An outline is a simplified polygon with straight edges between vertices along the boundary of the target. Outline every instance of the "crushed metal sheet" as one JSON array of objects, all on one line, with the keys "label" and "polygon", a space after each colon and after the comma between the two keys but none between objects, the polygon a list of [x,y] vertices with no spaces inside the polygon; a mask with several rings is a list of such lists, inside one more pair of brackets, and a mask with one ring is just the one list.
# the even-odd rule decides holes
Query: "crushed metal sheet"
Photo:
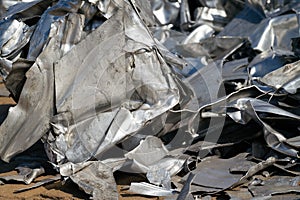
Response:
[{"label": "crushed metal sheet", "polygon": [[239,188],[235,190],[229,190],[225,192],[229,195],[229,197],[232,199],[237,199],[235,200],[241,199],[239,200],[246,199],[252,199],[253,197],[251,193],[249,192],[248,188]]},{"label": "crushed metal sheet", "polygon": [[67,176],[87,193],[93,196],[93,199],[108,199],[114,200],[118,198],[117,187],[114,179],[112,170],[110,168],[99,161],[90,161],[76,164],[70,163],[66,163],[60,166],[60,172],[62,176]]},{"label": "crushed metal sheet", "polygon": [[[227,114],[237,122],[245,124],[246,123],[253,119],[260,123],[264,128],[264,136],[267,143],[270,147],[289,156],[298,157],[298,150],[287,145],[285,141],[287,138],[282,134],[273,128],[259,117],[258,112],[272,113],[295,119],[295,121],[299,121],[300,117],[292,113],[288,112],[273,105],[268,103],[261,100],[248,98],[243,99],[241,98],[235,104],[240,111],[236,112],[231,112]],[[295,130],[298,131],[300,130]]]},{"label": "crushed metal sheet", "polygon": [[[242,0],[157,0],[145,1],[123,0],[60,0],[56,1],[2,0],[0,6],[0,74],[6,87],[17,104],[1,116],[4,120],[0,127],[0,158],[8,162],[41,139],[51,163],[64,179],[69,178],[94,199],[118,199],[114,172],[138,173],[143,180],[131,183],[130,189],[137,194],[153,196],[166,196],[171,199],[211,199],[215,198],[264,199],[299,196],[298,186],[299,164],[300,77],[299,64],[300,2],[295,0],[290,1]],[[45,170],[39,164],[25,165],[28,161],[20,159],[17,176],[0,178],[4,183],[12,179],[30,183]],[[58,180],[54,177],[18,191],[24,191]]]},{"label": "crushed metal sheet", "polygon": [[263,161],[255,165],[250,167],[246,174],[242,177],[241,177],[239,181],[233,184],[230,188],[233,188],[239,185],[245,183],[243,182],[247,182],[247,180],[260,171],[264,169],[273,165],[276,161],[277,160],[273,157],[269,157],[266,161]]},{"label": "crushed metal sheet", "polygon": [[234,166],[238,166],[240,162],[251,162],[246,160],[246,158],[245,158],[247,154],[241,154],[237,156],[230,159],[222,159],[215,157],[209,157],[205,159],[204,159],[198,164],[197,169],[192,173],[195,173],[195,176],[192,182],[192,184],[198,185],[204,187],[211,188],[215,188],[220,190],[224,189],[229,188],[234,184],[236,183],[243,177],[242,174],[236,174],[230,173],[229,169]]},{"label": "crushed metal sheet", "polygon": [[273,176],[266,180],[264,180],[264,185],[258,186],[249,186],[249,189],[254,196],[257,197],[280,194],[294,193],[292,192],[298,193],[300,192],[299,187],[299,176],[294,177],[286,176]]},{"label": "crushed metal sheet", "polygon": [[139,194],[151,196],[172,196],[176,194],[177,192],[176,190],[168,189],[154,185],[145,182],[137,183],[133,182],[132,184],[131,182],[130,188],[129,190],[134,193]]},{"label": "crushed metal sheet", "polygon": [[292,94],[296,94],[298,88],[299,90],[300,86],[300,83],[299,78],[300,80],[300,75],[299,61],[297,61],[297,62],[289,64],[286,65],[282,67],[267,74],[261,78],[260,77],[259,81],[276,89],[277,90],[282,88],[286,91]]},{"label": "crushed metal sheet", "polygon": [[[9,161],[14,155],[27,149],[40,139],[45,134],[42,132],[49,130],[49,121],[54,112],[52,103],[54,96],[48,94],[54,94],[53,81],[53,68],[52,63],[60,56],[59,53],[58,46],[52,41],[41,55],[37,61],[29,70],[26,74],[27,80],[22,91],[19,101],[16,107],[10,108],[7,118],[2,124],[0,128],[0,153],[2,160]],[[12,138],[18,138],[17,140]],[[22,141],[22,144],[19,142]]]},{"label": "crushed metal sheet", "polygon": [[6,182],[13,181],[23,182],[24,183],[28,185],[29,184],[33,182],[35,178],[36,178],[41,175],[45,173],[45,169],[42,167],[32,169],[27,167],[19,167],[15,168],[18,170],[18,175],[0,176],[0,179]]},{"label": "crushed metal sheet", "polygon": [[33,185],[29,187],[19,189],[14,191],[14,193],[19,193],[27,191],[33,189],[49,184],[57,181],[61,179],[61,177],[62,176],[58,175],[52,178],[44,179],[40,181],[39,181]]},{"label": "crushed metal sheet", "polygon": [[[103,153],[128,136],[134,134],[145,125],[145,123],[173,107],[179,102],[178,87],[170,71],[160,55],[155,49],[150,49],[156,44],[133,12],[126,6],[95,31],[88,35],[86,39],[77,45],[55,65],[56,102],[57,114],[54,118],[53,125],[63,130],[58,137],[56,147],[59,151],[63,152],[68,160],[74,162],[81,162],[92,157],[100,158]],[[92,45],[97,38],[102,38],[96,46]],[[88,74],[95,74],[94,78],[90,78]],[[106,54],[109,50],[114,49],[111,54]],[[60,149],[60,145],[65,148],[67,144],[68,149]],[[141,39],[139,35],[148,36]],[[73,140],[67,139],[72,135]],[[149,76],[142,76],[146,72]],[[74,65],[79,67],[74,70]],[[144,60],[149,62],[145,65]],[[83,77],[78,80],[78,76]],[[85,101],[85,106],[81,103]],[[83,130],[86,134],[82,135]]]}]

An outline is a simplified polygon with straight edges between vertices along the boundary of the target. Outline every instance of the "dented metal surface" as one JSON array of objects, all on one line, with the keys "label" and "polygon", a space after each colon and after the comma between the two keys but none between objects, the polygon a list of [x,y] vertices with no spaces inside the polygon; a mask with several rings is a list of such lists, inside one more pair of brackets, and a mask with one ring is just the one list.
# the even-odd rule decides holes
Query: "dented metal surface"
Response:
[{"label": "dented metal surface", "polygon": [[169,189],[161,187],[151,184],[143,182],[139,183],[134,183],[133,181],[130,186],[130,191],[135,193],[144,195],[153,196],[164,196],[164,197],[169,196],[173,196],[176,194],[176,190]]},{"label": "dented metal surface", "polygon": [[[57,114],[53,126],[65,131],[59,133],[62,138],[58,142],[67,142],[63,144],[56,144],[58,151],[65,151],[58,146],[70,146],[64,154],[69,161],[75,162],[81,162],[89,159],[93,156],[99,158],[103,153],[128,136],[132,136],[148,121],[170,109],[178,103],[179,97],[177,86],[163,61],[161,57],[155,48],[155,43],[151,36],[138,39],[139,35],[148,36],[147,30],[140,23],[134,14],[130,17],[131,13],[128,7],[116,14],[79,44],[55,65],[56,99]],[[97,46],[92,45],[97,38],[102,38]],[[107,54],[106,48],[114,49],[111,54]],[[94,74],[94,80],[84,74]],[[77,69],[70,73],[74,65],[78,65]],[[74,137],[73,141],[67,140],[69,136]],[[85,137],[82,132],[88,132]],[[86,104],[81,103],[85,98]],[[81,75],[84,79],[77,79]],[[65,80],[71,84],[64,84]],[[143,60],[149,60],[145,64]],[[148,76],[142,74],[147,72]],[[75,63],[70,65],[66,63]]]},{"label": "dented metal surface", "polygon": [[60,172],[62,176],[70,177],[72,181],[73,181],[88,194],[92,195],[94,199],[117,199],[118,197],[117,189],[112,170],[110,168],[99,161],[91,161],[87,162],[75,164],[73,163],[66,163],[60,166]]},{"label": "dented metal surface", "polygon": [[[69,178],[94,199],[118,199],[116,187],[116,172],[143,174],[143,181],[131,183],[130,191],[138,194],[180,199],[241,198],[267,198],[292,192],[298,195],[300,114],[299,27],[299,2],[295,1],[183,0],[157,0],[145,1],[123,0],[61,0],[57,1],[22,1],[19,5],[14,1],[1,1],[0,42],[0,73],[8,90],[17,102],[15,107],[10,108],[7,116],[0,127],[0,159],[8,161],[42,139],[50,161],[63,177]],[[0,178],[5,183],[12,179],[28,184],[44,172],[42,167],[28,168],[18,167],[20,175]],[[32,188],[59,180],[55,177],[35,184]],[[29,187],[16,192],[26,191]]]}]

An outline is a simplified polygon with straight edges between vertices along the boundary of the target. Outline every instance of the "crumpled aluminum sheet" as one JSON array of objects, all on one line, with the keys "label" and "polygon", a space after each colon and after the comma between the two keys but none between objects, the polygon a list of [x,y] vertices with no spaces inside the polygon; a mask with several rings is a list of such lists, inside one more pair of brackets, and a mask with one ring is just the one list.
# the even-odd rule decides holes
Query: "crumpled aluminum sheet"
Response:
[{"label": "crumpled aluminum sheet", "polygon": [[158,0],[151,0],[151,8],[156,19],[159,23],[160,25],[164,25],[176,23],[176,21],[178,17],[180,9],[180,4],[178,1],[174,1],[162,0],[164,1]]},{"label": "crumpled aluminum sheet", "polygon": [[19,172],[19,174],[17,175],[4,176],[0,177],[1,180],[4,181],[18,181],[26,183],[24,184],[29,184],[36,178],[42,174],[46,173],[45,172],[44,168],[41,168],[43,167],[33,169],[25,167],[17,167],[17,169]]},{"label": "crumpled aluminum sheet", "polygon": [[[195,175],[193,179],[192,184],[200,186],[209,188],[214,192],[220,190],[218,191],[225,189],[225,188],[229,188],[235,183],[242,178],[242,174],[231,174],[230,172],[230,168],[237,166],[241,163],[247,162],[245,158],[247,156],[243,154],[236,156],[230,159],[221,159],[213,157],[208,157],[210,158],[205,159],[198,165],[196,170],[191,173],[195,173]],[[222,169],[224,170],[219,170]]]},{"label": "crumpled aluminum sheet", "polygon": [[260,79],[260,82],[267,85],[272,87],[277,90],[282,89],[291,94],[296,94],[298,89],[300,88],[300,84],[299,80],[300,76],[299,75],[300,71],[299,65],[299,61],[294,62],[296,63],[291,63],[284,66],[267,74]]},{"label": "crumpled aluminum sheet", "polygon": [[[285,136],[281,134],[270,126],[270,125],[265,122],[259,117],[258,112],[262,112],[266,114],[272,113],[280,116],[287,117],[294,119],[299,122],[300,118],[298,115],[295,115],[272,105],[260,100],[247,98],[241,98],[235,103],[234,107],[243,110],[245,107],[248,113],[236,112],[229,112],[228,115],[234,120],[241,123],[245,123],[249,122],[251,118],[252,118],[262,124],[264,128],[264,136],[269,146],[277,150],[286,154],[294,157],[298,157],[298,151],[295,149],[286,147],[284,140],[286,140]],[[298,130],[294,130],[293,132]]]},{"label": "crumpled aluminum sheet", "polygon": [[[289,15],[285,15],[267,19],[262,21],[260,24],[252,34],[250,38],[252,45],[253,48],[261,51],[265,51],[271,48],[275,49],[279,48],[284,49],[291,49],[289,43],[290,39],[299,36],[299,31],[296,14],[291,14]],[[289,27],[289,29],[285,31],[281,31],[286,27]]]},{"label": "crumpled aluminum sheet", "polygon": [[[299,198],[297,185],[299,173],[299,139],[300,101],[299,40],[300,36],[299,17],[300,3],[296,1],[238,0],[157,0],[145,1],[123,0],[100,0],[21,1],[1,1],[0,42],[0,73],[8,90],[18,104],[10,109],[0,128],[0,157],[6,162],[42,139],[50,161],[63,177],[69,178],[94,199],[118,199],[114,172],[143,174],[143,181],[131,183],[130,191],[137,194],[182,199],[239,198],[274,198],[281,194]],[[22,168],[17,177],[4,177],[0,180],[18,180],[28,183],[43,172],[42,168],[29,170]],[[52,182],[56,178],[36,183],[35,187]],[[281,186],[275,185],[278,181],[282,182]]]},{"label": "crumpled aluminum sheet", "polygon": [[[53,63],[62,56],[64,52],[64,48],[62,49],[64,42],[64,38],[68,38],[68,32],[66,32],[57,40],[53,39],[49,41],[48,45],[37,59],[33,66],[26,72],[26,78],[27,80],[20,96],[20,103],[10,111],[9,115],[0,128],[2,136],[1,137],[1,151],[5,151],[6,153],[2,155],[3,160],[8,160],[16,153],[25,150],[33,144],[43,136],[44,132],[48,130],[50,126],[49,121],[54,113],[53,101],[54,95],[54,82]],[[13,145],[7,146],[2,142],[8,141],[20,134],[20,137],[23,137],[25,142],[25,147],[16,144],[16,146]],[[59,33],[64,30],[65,24],[61,24],[57,23],[56,26],[52,26],[52,30],[51,37],[60,35]],[[28,116],[32,115],[38,119],[34,120]],[[79,28],[81,24],[80,20],[77,21]],[[33,90],[38,93],[34,94],[29,91]],[[29,135],[23,134],[24,130]],[[80,14],[74,17],[80,18]],[[8,129],[14,129],[14,131],[8,131]],[[27,91],[32,94],[27,95]],[[34,138],[28,136],[32,134]],[[10,147],[15,150],[10,151]],[[69,45],[73,43],[71,40]],[[41,90],[45,93],[40,93]],[[71,20],[69,23],[73,23]],[[52,93],[53,95],[47,95]],[[17,111],[12,111],[14,109]]]},{"label": "crumpled aluminum sheet", "polygon": [[[54,116],[53,126],[58,137],[52,148],[64,154],[67,160],[75,163],[87,160],[93,156],[99,159],[103,153],[128,136],[133,136],[148,121],[160,115],[175,106],[179,101],[179,90],[171,74],[159,53],[154,49],[155,43],[151,36],[139,38],[139,35],[148,36],[147,30],[141,26],[134,15],[130,18],[132,12],[126,7],[119,12],[75,47],[55,65],[56,101],[57,115]],[[94,40],[99,40],[99,45],[93,46]],[[113,54],[107,54],[108,49],[114,49]],[[95,74],[94,79],[83,74]],[[78,65],[77,69],[70,73],[74,65]],[[90,102],[85,98],[91,95]],[[72,141],[68,140],[68,136],[74,138]],[[83,137],[82,132],[86,132],[88,134]],[[69,149],[61,149],[67,145]],[[146,66],[143,60],[148,60]],[[149,76],[142,76],[146,72]],[[83,100],[87,103],[82,105]],[[100,49],[103,54],[99,54]],[[78,76],[83,77],[78,80]],[[69,84],[64,84],[66,80]]]},{"label": "crumpled aluminum sheet", "polygon": [[176,190],[173,190],[160,187],[147,183],[143,182],[139,183],[133,183],[135,182],[131,183],[130,188],[131,191],[136,193],[145,195],[150,196],[162,196],[166,197],[167,196],[171,196],[171,198],[176,194]]},{"label": "crumpled aluminum sheet", "polygon": [[[113,200],[118,198],[117,187],[113,175],[113,173],[109,167],[99,161],[91,161],[87,162],[75,164],[73,163],[66,163],[60,166],[60,173],[64,176],[69,177],[80,187],[88,194],[91,194],[93,197],[93,199],[109,199]],[[93,173],[93,177],[89,176]]]},{"label": "crumpled aluminum sheet", "polygon": [[249,187],[250,190],[255,197],[270,196],[281,194],[294,193],[292,192],[299,193],[299,176],[294,177],[288,176],[272,176],[274,177],[266,178],[267,179],[262,181],[265,183],[258,187]]},{"label": "crumpled aluminum sheet", "polygon": [[[22,2],[27,3],[33,2],[36,0],[2,0],[0,3],[1,17],[4,16],[5,12],[6,14],[7,9],[8,9],[15,5],[19,3],[20,4],[21,2],[24,3]],[[22,8],[24,5],[26,4],[22,5]],[[29,5],[28,3],[27,5]]]}]

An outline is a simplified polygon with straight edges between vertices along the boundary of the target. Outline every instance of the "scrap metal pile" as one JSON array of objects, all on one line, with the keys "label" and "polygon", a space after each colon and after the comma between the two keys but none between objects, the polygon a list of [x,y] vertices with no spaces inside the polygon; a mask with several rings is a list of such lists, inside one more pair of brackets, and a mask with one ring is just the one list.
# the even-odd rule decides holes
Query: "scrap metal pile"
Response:
[{"label": "scrap metal pile", "polygon": [[[137,194],[153,196],[165,196],[170,199],[209,199],[213,197],[240,199],[283,197],[290,199],[300,198],[300,164],[299,160],[300,138],[300,36],[300,2],[296,0],[289,1],[245,0],[84,0],[21,1],[22,2],[3,0],[0,27],[0,72],[6,86],[17,105],[10,108],[7,116],[0,127],[0,157],[7,162],[39,141],[43,142],[50,162],[64,179],[70,179],[94,199],[117,199],[116,172],[143,174],[144,182],[131,182],[130,191]],[[45,171],[42,167],[23,165],[19,170],[18,179],[28,184]],[[0,177],[3,183],[9,182],[13,177]],[[37,182],[38,186],[50,181]]]}]

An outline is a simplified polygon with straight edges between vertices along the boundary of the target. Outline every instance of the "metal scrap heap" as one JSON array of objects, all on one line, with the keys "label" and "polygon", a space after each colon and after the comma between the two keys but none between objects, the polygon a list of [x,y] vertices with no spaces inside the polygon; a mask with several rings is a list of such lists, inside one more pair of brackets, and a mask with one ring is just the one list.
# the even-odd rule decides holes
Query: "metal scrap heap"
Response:
[{"label": "metal scrap heap", "polygon": [[[143,180],[139,182],[132,182],[129,189],[132,193],[150,196],[163,196],[167,199],[185,200],[218,198],[229,199],[275,198],[300,199],[300,153],[300,5],[300,1],[238,0],[75,0],[24,1],[2,0],[1,4],[0,39],[0,73],[7,89],[17,104],[10,108],[0,127],[0,156],[3,161],[8,162],[42,140],[48,161],[59,174],[58,178],[36,182],[36,187],[58,180],[71,180],[94,199],[117,199],[119,195],[117,191],[116,182],[120,173],[124,176],[139,174]],[[26,160],[18,166],[19,176],[0,176],[2,184],[15,180],[29,184],[45,172],[38,155]]]}]

